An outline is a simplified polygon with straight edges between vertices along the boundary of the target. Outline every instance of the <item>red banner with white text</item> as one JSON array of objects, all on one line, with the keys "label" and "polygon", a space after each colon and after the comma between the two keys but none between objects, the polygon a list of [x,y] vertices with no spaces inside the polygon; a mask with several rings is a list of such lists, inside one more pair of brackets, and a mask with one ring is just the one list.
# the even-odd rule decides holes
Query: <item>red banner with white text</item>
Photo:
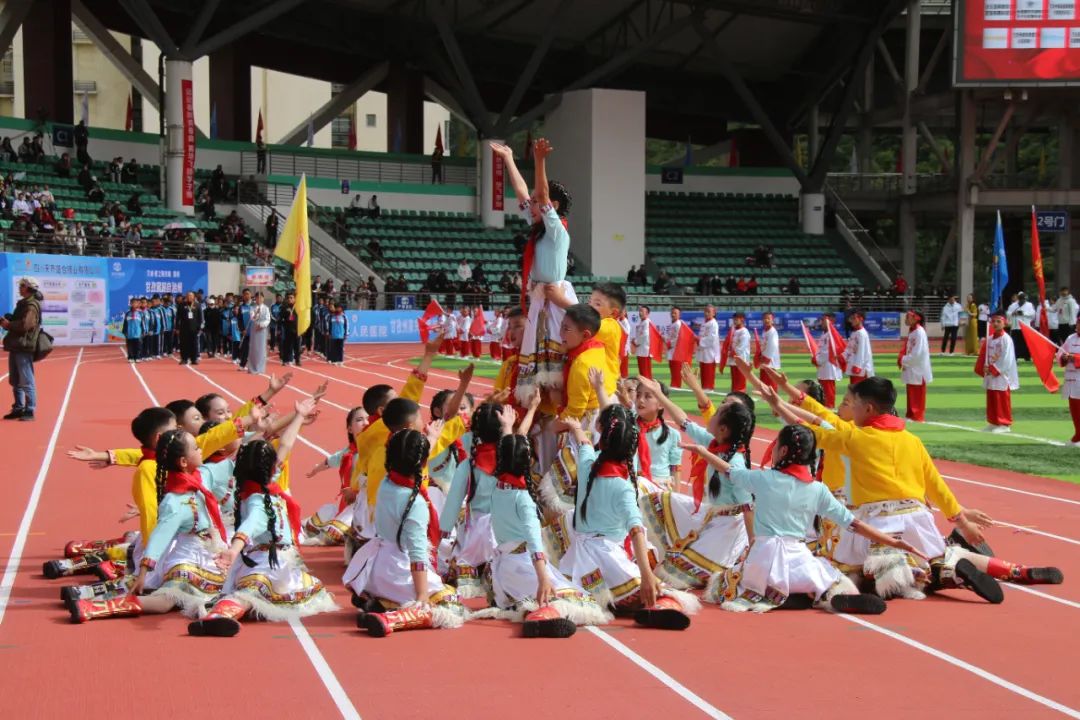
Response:
[{"label": "red banner with white text", "polygon": [[181,80],[183,131],[183,166],[182,183],[183,187],[182,202],[184,206],[194,206],[195,145],[195,124],[193,114],[193,88],[191,80]]},{"label": "red banner with white text", "polygon": [[505,186],[505,171],[503,159],[500,155],[492,152],[492,210],[501,211],[504,209]]}]

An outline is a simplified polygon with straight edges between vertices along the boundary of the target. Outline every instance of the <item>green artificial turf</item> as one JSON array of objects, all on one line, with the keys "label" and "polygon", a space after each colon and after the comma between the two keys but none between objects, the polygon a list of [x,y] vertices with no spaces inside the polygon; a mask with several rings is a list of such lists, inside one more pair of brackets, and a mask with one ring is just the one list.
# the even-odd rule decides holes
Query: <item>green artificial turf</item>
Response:
[{"label": "green artificial turf", "polygon": [[[986,427],[984,395],[980,378],[973,373],[974,357],[933,357],[934,381],[927,390],[927,424],[911,423],[908,428],[921,437],[933,457],[1080,483],[1080,448],[1049,444],[1041,439],[1068,443],[1073,431],[1066,402],[1059,394],[1050,394],[1043,387],[1031,363],[1022,363],[1020,369],[1021,389],[1013,394],[1013,435],[995,435],[973,431]],[[895,364],[895,355],[876,356],[877,374],[887,377],[897,384],[898,394],[897,406],[902,415],[905,407],[905,389]],[[815,377],[815,370],[805,354],[784,354],[782,363],[785,371],[793,381]],[[690,392],[677,390],[672,393],[677,403],[689,412],[696,413],[696,404]],[[482,360],[475,371],[478,376],[494,378],[499,366],[494,361]],[[455,369],[464,366],[465,360],[440,357],[434,362],[436,368]],[[780,423],[759,408],[758,425],[776,429]],[[668,383],[669,375],[666,363],[653,366],[655,378]],[[728,387],[730,383],[726,374],[717,378],[717,387]],[[933,423],[944,423],[958,427],[944,427]],[[847,384],[838,382],[838,393]]]}]

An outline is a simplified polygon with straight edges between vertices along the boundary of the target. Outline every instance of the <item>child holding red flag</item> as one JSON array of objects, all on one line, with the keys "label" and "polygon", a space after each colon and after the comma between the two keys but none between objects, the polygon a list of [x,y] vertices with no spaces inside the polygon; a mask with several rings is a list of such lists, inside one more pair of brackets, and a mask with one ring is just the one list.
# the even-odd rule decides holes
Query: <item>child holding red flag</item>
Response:
[{"label": "child holding red flag", "polygon": [[933,379],[928,338],[924,328],[925,320],[924,316],[920,311],[910,310],[905,317],[909,330],[908,336],[899,353],[897,363],[902,372],[902,380],[906,386],[907,407],[905,415],[908,419],[919,422],[925,422],[926,396],[926,387]]},{"label": "child holding red flag", "polygon": [[491,359],[498,360],[502,360],[502,340],[504,336],[506,328],[506,320],[508,308],[505,308],[500,311],[495,313],[492,324],[488,329],[489,343],[489,355]]},{"label": "child holding red flag", "polygon": [[848,376],[850,384],[854,385],[874,375],[873,357],[869,334],[864,326],[865,318],[864,312],[860,310],[853,310],[850,315],[850,319],[853,330],[849,336],[843,354],[846,364],[845,372]]},{"label": "child holding red flag", "polygon": [[[763,331],[760,336],[755,329],[755,344],[754,367],[759,368],[766,367],[776,371],[781,370],[781,358],[778,332],[775,326],[775,315],[771,312],[766,312],[762,314]],[[769,386],[774,387],[773,375],[765,372],[762,376],[762,382]]]},{"label": "child holding red flag", "polygon": [[715,387],[715,381],[716,369],[721,357],[721,345],[719,337],[719,325],[716,319],[716,308],[712,305],[707,305],[704,311],[704,320],[699,333],[697,354],[700,368],[701,384],[706,391],[713,391]]},{"label": "child holding red flag", "polygon": [[470,337],[470,331],[473,322],[471,308],[465,306],[460,309],[457,321],[457,334],[455,348],[458,355],[463,358],[468,356],[471,350]]},{"label": "child holding red flag", "polygon": [[824,405],[830,409],[836,407],[836,381],[844,376],[845,361],[843,353],[846,345],[833,324],[835,316],[831,313],[826,313],[821,316],[821,324],[823,331],[820,340],[815,346],[814,364],[817,368],[817,378],[823,389],[825,401]]},{"label": "child holding red flag", "polygon": [[752,360],[751,353],[751,337],[749,331],[745,326],[745,313],[737,312],[733,315],[730,328],[721,351],[721,372],[727,367],[731,367],[731,392],[745,392],[746,386],[746,378],[736,364],[736,357],[740,358],[749,364]]},{"label": "child holding red flag", "polygon": [[1067,338],[1060,348],[1057,354],[1057,360],[1065,369],[1065,382],[1062,388],[1062,394],[1067,399],[1074,428],[1074,434],[1071,440],[1073,446],[1080,447],[1080,320],[1078,318],[1074,333]]},{"label": "child holding red flag", "polygon": [[671,323],[667,330],[667,339],[666,343],[668,350],[669,368],[671,379],[671,388],[682,388],[681,378],[682,374],[681,369],[684,364],[692,361],[697,338],[689,327],[681,318],[681,310],[674,306],[671,310]]},{"label": "child holding red flag", "polygon": [[473,358],[479,359],[482,353],[483,340],[487,331],[485,315],[482,306],[477,306],[473,312],[473,317],[470,325],[469,332],[470,350]]},{"label": "child holding red flag", "polygon": [[1015,349],[1011,336],[1005,330],[1006,320],[1004,314],[996,313],[991,318],[988,337],[983,341],[975,367],[975,373],[983,378],[983,385],[986,391],[986,415],[988,424],[984,431],[994,433],[1011,433],[1012,416],[1011,411],[1011,392],[1020,388]]},{"label": "child holding red flag", "polygon": [[623,379],[629,377],[629,359],[632,349],[632,343],[631,339],[633,331],[633,326],[629,319],[625,306],[619,315],[618,322],[623,332],[620,364],[619,377]]},{"label": "child holding red flag", "polygon": [[652,378],[652,365],[653,359],[659,360],[662,355],[662,339],[659,332],[649,318],[650,312],[649,306],[639,306],[639,321],[635,329],[632,347],[637,358],[637,364],[638,374],[642,377]]}]

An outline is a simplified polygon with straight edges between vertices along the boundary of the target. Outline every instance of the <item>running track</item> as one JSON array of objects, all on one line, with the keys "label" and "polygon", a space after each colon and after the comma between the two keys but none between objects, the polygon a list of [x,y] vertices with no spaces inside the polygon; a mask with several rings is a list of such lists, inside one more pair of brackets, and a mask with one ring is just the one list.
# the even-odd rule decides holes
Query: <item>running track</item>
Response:
[{"label": "running track", "polygon": [[[265,378],[252,377],[217,359],[187,369],[167,360],[128,366],[119,347],[61,348],[38,368],[40,398],[37,423],[3,423],[3,453],[7,470],[0,496],[0,693],[18,717],[57,718],[99,708],[113,717],[173,717],[410,718],[437,715],[448,718],[544,717],[786,718],[790,716],[904,718],[937,712],[982,718],[1080,716],[1080,688],[1074,678],[1080,659],[1080,487],[1042,478],[942,462],[940,466],[963,504],[982,508],[1007,525],[992,531],[989,541],[1000,556],[1031,564],[1057,564],[1068,578],[1063,586],[1007,590],[1005,604],[989,607],[965,592],[949,592],[922,602],[892,601],[886,614],[867,621],[812,611],[739,616],[707,606],[683,634],[645,630],[625,621],[563,641],[519,639],[514,625],[489,621],[471,623],[461,630],[408,632],[377,641],[356,630],[341,581],[341,551],[336,548],[305,548],[311,570],[331,588],[344,610],[294,624],[246,623],[237,639],[189,639],[185,619],[176,614],[70,625],[58,598],[59,584],[40,575],[41,562],[58,556],[68,539],[116,535],[129,494],[130,474],[122,469],[92,471],[63,454],[77,443],[100,448],[132,446],[128,422],[144,406],[216,390],[236,406],[265,387]],[[292,385],[274,400],[280,410],[327,378],[331,381],[321,417],[295,449],[293,490],[307,512],[335,494],[337,478],[330,472],[306,481],[306,469],[344,444],[344,416],[371,383],[403,383],[414,347],[385,346],[356,350],[342,369],[314,360],[295,370]],[[424,400],[457,379],[451,372],[433,371]],[[472,390],[483,393],[491,381],[476,379]]]}]

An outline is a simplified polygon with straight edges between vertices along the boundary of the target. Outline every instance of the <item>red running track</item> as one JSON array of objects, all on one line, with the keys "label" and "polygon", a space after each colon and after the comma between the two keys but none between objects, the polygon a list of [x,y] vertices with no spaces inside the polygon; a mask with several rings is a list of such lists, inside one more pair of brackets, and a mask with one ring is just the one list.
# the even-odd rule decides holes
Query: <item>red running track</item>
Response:
[{"label": "red running track", "polygon": [[[295,624],[250,623],[232,640],[188,638],[185,619],[176,614],[70,625],[58,598],[59,582],[45,581],[39,570],[69,539],[119,534],[131,476],[121,468],[93,471],[63,455],[71,446],[130,447],[129,419],[145,406],[216,390],[236,405],[263,389],[267,380],[242,373],[225,361],[207,360],[190,369],[166,360],[129,367],[117,347],[60,350],[38,369],[40,401],[37,423],[3,423],[3,446],[8,471],[0,495],[0,659],[0,692],[21,717],[58,718],[101,706],[114,716],[146,716],[411,718],[437,715],[450,718],[587,716],[598,717],[846,717],[907,718],[942,709],[983,718],[1080,716],[1080,693],[1074,670],[1080,660],[1080,594],[1073,581],[1080,572],[1080,487],[1042,478],[942,462],[940,466],[964,504],[983,508],[1008,525],[993,531],[989,541],[1002,557],[1031,564],[1057,564],[1067,575],[1066,585],[1007,591],[1005,604],[990,607],[966,593],[949,592],[922,602],[893,601],[885,615],[863,622],[815,611],[736,615],[707,606],[685,633],[668,633],[637,628],[625,621],[563,641],[520,639],[510,623],[478,620],[457,631],[420,631],[375,640],[356,630],[341,576],[340,548],[305,548],[311,570],[329,586],[344,609]],[[336,478],[329,472],[307,481],[305,471],[345,443],[344,416],[370,384],[404,382],[414,347],[383,346],[355,351],[342,369],[315,360],[294,371],[293,384],[274,401],[281,410],[329,378],[325,409],[293,453],[293,492],[308,510],[336,493]],[[456,379],[451,372],[433,371],[424,400]],[[480,394],[491,382],[477,378],[474,388]],[[271,689],[285,681],[287,693]]]}]

